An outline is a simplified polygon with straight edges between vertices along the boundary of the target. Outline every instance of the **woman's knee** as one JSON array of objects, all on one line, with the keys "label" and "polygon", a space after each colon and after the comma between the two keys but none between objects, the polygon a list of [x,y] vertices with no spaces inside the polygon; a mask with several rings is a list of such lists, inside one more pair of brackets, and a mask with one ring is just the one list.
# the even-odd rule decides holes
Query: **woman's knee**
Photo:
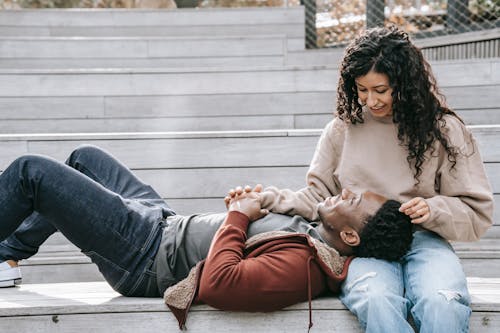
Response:
[{"label": "woman's knee", "polygon": [[407,311],[407,300],[403,297],[404,291],[401,269],[400,264],[373,259],[362,259],[358,258],[353,261],[353,265],[349,269],[347,280],[343,283],[340,297],[342,301],[351,311],[357,315],[360,321],[367,320],[370,313],[379,312],[398,312],[402,315],[405,315]]},{"label": "woman's knee", "polygon": [[417,301],[411,311],[416,324],[421,329],[425,327],[424,331],[434,331],[440,327],[448,327],[448,325],[454,325],[454,327],[449,327],[449,332],[465,332],[468,325],[469,318],[471,313],[470,304],[470,298],[468,294],[455,290],[447,290],[443,289],[422,297]]}]

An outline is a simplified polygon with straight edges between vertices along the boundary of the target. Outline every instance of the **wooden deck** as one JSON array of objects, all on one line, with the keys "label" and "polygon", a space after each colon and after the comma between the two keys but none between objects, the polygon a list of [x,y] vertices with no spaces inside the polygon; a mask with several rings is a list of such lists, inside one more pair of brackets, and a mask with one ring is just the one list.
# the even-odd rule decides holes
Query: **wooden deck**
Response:
[{"label": "wooden deck", "polygon": [[[179,332],[176,320],[160,298],[130,298],[121,296],[115,292],[104,282],[79,283],[35,284],[26,284],[16,288],[0,289],[0,332],[92,332],[96,333],[123,332],[149,332],[156,330],[167,332]],[[308,303],[301,303],[282,310],[270,313],[244,313],[219,311],[205,305],[197,305],[192,308],[187,323],[188,332],[306,332],[308,323]],[[500,278],[491,279],[469,278],[468,283],[472,298],[471,332],[496,333],[500,330]],[[312,301],[314,327],[311,332],[361,332],[355,318],[340,302],[337,297],[325,297]]]},{"label": "wooden deck", "polygon": [[[261,183],[294,189],[303,188],[305,174],[321,130],[332,116],[341,50],[304,50],[304,8],[297,7],[166,11],[162,10],[46,10],[0,11],[0,171],[18,156],[28,153],[46,154],[62,161],[78,145],[88,143],[103,147],[119,158],[145,181],[153,186],[179,214],[225,210],[221,199],[233,185]],[[109,288],[93,263],[57,232],[41,248],[37,255],[21,263],[24,284],[19,287],[0,290],[0,332],[178,332],[177,322],[160,299],[121,297]],[[450,106],[466,120],[477,138],[498,206],[500,198],[500,58],[436,62],[431,65]],[[466,272],[472,297],[471,332],[500,332],[500,212],[497,208],[493,225],[481,242],[453,244]],[[192,308],[187,324],[188,332],[306,332],[308,323],[308,305],[304,302],[271,314],[222,312],[203,305]],[[334,297],[317,299],[313,303],[313,332],[361,332],[355,317]]]}]

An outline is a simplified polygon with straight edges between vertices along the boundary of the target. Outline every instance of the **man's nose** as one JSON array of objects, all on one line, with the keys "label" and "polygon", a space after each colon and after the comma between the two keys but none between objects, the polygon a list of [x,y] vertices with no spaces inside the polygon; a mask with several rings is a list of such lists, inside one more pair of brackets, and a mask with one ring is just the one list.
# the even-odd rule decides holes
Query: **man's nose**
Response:
[{"label": "man's nose", "polygon": [[349,190],[350,189],[342,189],[342,191],[341,196],[343,200],[345,200],[350,198],[355,194]]}]

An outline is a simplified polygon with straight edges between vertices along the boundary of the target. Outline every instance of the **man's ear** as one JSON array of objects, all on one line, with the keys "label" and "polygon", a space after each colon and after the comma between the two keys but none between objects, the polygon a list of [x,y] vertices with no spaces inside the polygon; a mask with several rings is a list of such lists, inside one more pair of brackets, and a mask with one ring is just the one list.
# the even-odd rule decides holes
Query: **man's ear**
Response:
[{"label": "man's ear", "polygon": [[340,232],[340,236],[343,242],[348,245],[352,247],[357,246],[360,244],[360,237],[358,233],[358,232],[351,228],[347,228]]}]

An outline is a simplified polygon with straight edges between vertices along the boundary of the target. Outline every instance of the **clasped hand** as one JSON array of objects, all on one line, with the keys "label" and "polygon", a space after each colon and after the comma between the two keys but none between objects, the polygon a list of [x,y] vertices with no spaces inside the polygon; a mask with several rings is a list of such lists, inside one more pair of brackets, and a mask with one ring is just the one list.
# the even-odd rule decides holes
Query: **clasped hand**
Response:
[{"label": "clasped hand", "polygon": [[250,221],[254,221],[261,218],[270,212],[266,209],[261,209],[261,198],[259,194],[262,189],[262,185],[257,185],[252,191],[251,187],[247,186],[243,189],[242,187],[238,187],[235,189],[231,189],[228,194],[224,199],[228,211],[237,211],[244,214],[248,217]]}]

